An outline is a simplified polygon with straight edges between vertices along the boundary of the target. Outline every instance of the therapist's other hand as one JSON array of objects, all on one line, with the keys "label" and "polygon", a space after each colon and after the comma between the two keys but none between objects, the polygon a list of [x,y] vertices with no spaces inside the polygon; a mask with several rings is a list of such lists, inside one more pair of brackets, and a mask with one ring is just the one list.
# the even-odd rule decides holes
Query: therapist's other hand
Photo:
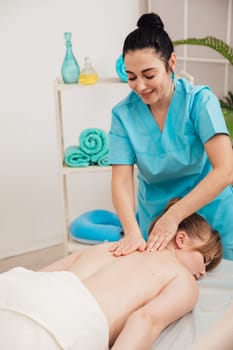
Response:
[{"label": "therapist's other hand", "polygon": [[146,248],[146,243],[142,236],[140,235],[129,235],[122,238],[122,239],[117,242],[113,243],[109,250],[109,251],[113,253],[113,255],[117,257],[130,254],[138,250],[139,251],[144,251]]},{"label": "therapist's other hand", "polygon": [[178,227],[177,223],[172,220],[168,213],[165,213],[161,218],[157,220],[157,221],[154,225],[148,238],[146,250],[149,251],[154,251],[156,250],[161,251],[166,248],[169,242],[170,242],[177,232]]}]

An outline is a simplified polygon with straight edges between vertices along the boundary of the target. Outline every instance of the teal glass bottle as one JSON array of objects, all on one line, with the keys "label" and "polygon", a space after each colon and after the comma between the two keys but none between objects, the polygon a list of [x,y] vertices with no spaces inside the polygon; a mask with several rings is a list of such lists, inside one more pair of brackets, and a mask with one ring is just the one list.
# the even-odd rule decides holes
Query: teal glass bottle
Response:
[{"label": "teal glass bottle", "polygon": [[71,34],[70,32],[66,32],[65,31],[64,36],[66,43],[66,53],[61,69],[62,78],[64,82],[64,83],[71,84],[77,83],[79,82],[80,68],[78,63],[72,51]]}]

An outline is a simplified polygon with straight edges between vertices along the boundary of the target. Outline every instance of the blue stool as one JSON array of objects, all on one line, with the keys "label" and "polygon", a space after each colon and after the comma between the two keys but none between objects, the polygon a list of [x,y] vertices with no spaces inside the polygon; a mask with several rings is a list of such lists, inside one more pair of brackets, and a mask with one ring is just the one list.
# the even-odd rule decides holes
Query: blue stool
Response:
[{"label": "blue stool", "polygon": [[73,239],[86,244],[95,244],[104,242],[108,241],[111,242],[118,241],[121,237],[122,231],[122,227],[119,219],[116,213],[110,211],[104,210],[92,210],[94,211],[89,211],[82,214],[73,220],[70,225],[70,234]]}]

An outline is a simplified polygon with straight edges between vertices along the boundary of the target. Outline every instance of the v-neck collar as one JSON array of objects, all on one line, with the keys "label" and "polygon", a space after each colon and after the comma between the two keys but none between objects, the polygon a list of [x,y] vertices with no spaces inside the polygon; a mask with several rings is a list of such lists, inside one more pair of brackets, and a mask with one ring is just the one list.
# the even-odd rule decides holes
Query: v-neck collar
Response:
[{"label": "v-neck collar", "polygon": [[167,126],[169,122],[170,116],[172,114],[171,111],[176,92],[176,85],[174,82],[174,91],[169,105],[168,108],[164,124],[163,129],[161,130],[150,109],[148,105],[146,105],[140,98],[141,102],[139,105],[139,112],[147,129],[150,134],[155,135],[153,134],[158,134],[162,137],[162,134],[166,133]]},{"label": "v-neck collar", "polygon": [[138,116],[143,126],[147,131],[147,132],[151,139],[151,141],[156,147],[159,152],[163,153],[163,142],[162,140],[167,138],[167,133],[169,133],[170,126],[169,125],[170,121],[173,125],[173,122],[169,120],[172,116],[172,111],[174,100],[176,93],[176,89],[175,89],[169,105],[164,125],[163,130],[160,129],[155,119],[148,106],[141,99],[136,93],[135,95],[137,96],[138,102],[134,107],[134,111]]}]

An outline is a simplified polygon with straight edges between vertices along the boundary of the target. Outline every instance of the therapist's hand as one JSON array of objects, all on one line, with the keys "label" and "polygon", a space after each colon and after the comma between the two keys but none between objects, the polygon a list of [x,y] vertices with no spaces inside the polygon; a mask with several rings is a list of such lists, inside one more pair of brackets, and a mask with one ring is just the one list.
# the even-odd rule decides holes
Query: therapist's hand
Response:
[{"label": "therapist's hand", "polygon": [[149,251],[153,251],[158,250],[160,251],[166,248],[168,244],[175,235],[177,233],[178,225],[170,215],[167,211],[165,214],[161,216],[161,217],[154,225],[148,238],[146,250]]},{"label": "therapist's hand", "polygon": [[114,256],[119,257],[117,256],[127,255],[136,251],[144,251],[146,247],[146,243],[142,236],[138,234],[139,235],[135,234],[136,235],[129,235],[124,237],[120,240],[117,242],[113,243],[109,250],[109,251],[113,253]]}]

